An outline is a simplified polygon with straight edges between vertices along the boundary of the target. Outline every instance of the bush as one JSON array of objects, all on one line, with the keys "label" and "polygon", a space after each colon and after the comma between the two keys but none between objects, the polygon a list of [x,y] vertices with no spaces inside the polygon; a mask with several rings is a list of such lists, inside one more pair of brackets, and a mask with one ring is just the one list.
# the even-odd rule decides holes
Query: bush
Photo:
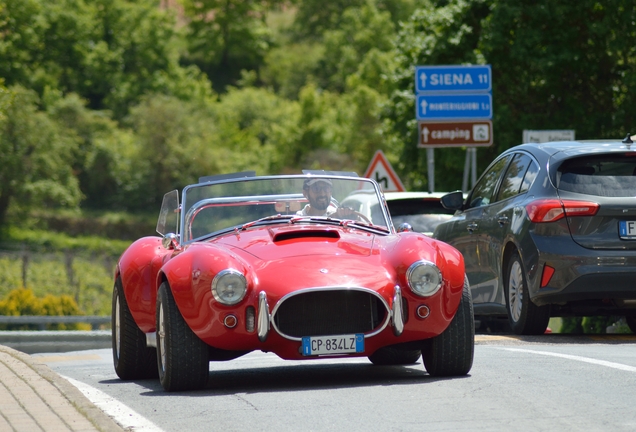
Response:
[{"label": "bush", "polygon": [[[14,316],[31,315],[41,316],[82,315],[81,311],[72,297],[68,295],[54,296],[49,294],[42,298],[37,298],[31,289],[23,288],[19,288],[11,291],[5,299],[0,301],[0,315]],[[79,323],[61,324],[47,324],[47,330],[90,330],[90,325]],[[5,330],[37,330],[38,326],[30,324],[21,325],[7,324],[0,324],[0,329]]]},{"label": "bush", "polygon": [[616,328],[615,332],[621,333],[625,333],[629,332],[625,325],[620,326],[620,317],[614,316],[589,316],[585,317],[567,317],[563,318],[560,333],[581,334],[603,334],[607,333],[607,328],[612,326]]}]

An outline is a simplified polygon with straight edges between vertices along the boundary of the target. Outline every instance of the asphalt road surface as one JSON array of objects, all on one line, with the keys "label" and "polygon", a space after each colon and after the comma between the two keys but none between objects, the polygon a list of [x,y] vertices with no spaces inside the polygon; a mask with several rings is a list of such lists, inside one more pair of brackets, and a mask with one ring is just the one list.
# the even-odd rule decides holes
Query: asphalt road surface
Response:
[{"label": "asphalt road surface", "polygon": [[443,379],[429,377],[421,363],[404,367],[374,367],[366,358],[311,361],[284,361],[274,355],[256,352],[235,360],[210,364],[210,382],[207,389],[195,392],[165,393],[157,380],[122,382],[115,376],[110,349],[32,355],[77,386],[96,404],[123,426],[136,432],[181,431],[419,431],[636,431],[636,336],[630,335],[568,336],[559,334],[527,337],[477,335],[474,364],[469,376]]}]

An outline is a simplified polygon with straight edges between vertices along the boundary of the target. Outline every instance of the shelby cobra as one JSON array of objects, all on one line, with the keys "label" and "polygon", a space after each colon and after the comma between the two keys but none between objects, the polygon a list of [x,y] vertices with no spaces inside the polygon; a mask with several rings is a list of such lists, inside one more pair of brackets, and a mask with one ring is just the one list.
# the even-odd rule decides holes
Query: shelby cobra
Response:
[{"label": "shelby cobra", "polygon": [[[364,356],[377,365],[415,364],[421,354],[426,371],[433,376],[466,375],[473,364],[474,340],[473,308],[462,255],[452,246],[413,231],[394,229],[381,189],[374,180],[340,173],[256,177],[251,171],[229,175],[205,178],[183,189],[180,201],[177,190],[165,194],[157,226],[158,236],[144,237],[134,242],[121,256],[115,274],[112,315],[112,335],[114,366],[118,376],[125,381],[159,376],[162,387],[168,391],[205,388],[209,378],[209,361],[233,359],[255,350],[271,352],[284,359],[311,359]],[[338,205],[348,197],[363,194],[377,201],[379,211],[367,216]]]}]

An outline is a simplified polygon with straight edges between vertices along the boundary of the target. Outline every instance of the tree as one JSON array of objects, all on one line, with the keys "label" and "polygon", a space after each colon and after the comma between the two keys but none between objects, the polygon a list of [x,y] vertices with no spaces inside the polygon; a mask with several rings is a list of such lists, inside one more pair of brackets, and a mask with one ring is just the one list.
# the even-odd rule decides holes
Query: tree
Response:
[{"label": "tree", "polygon": [[285,0],[182,0],[186,17],[189,21],[187,26],[188,50],[186,61],[195,64],[208,75],[218,92],[224,92],[227,85],[234,85],[240,77],[241,70],[253,70],[259,67],[269,46],[269,30],[265,20],[267,13],[271,8],[284,4]]},{"label": "tree", "polygon": [[6,85],[20,84],[30,89],[34,84],[44,73],[39,64],[38,58],[44,47],[41,39],[45,24],[43,20],[36,19],[41,15],[42,5],[39,0],[0,0],[0,59],[0,74]]},{"label": "tree", "polygon": [[375,6],[371,0],[358,7],[350,7],[341,12],[339,19],[339,27],[335,29],[325,31],[324,36],[325,55],[321,67],[321,82],[325,88],[339,92],[344,92],[347,77],[355,73],[367,54],[371,52],[389,52],[392,48],[392,40],[395,35],[394,27],[388,12],[381,12]]},{"label": "tree", "polygon": [[116,119],[121,119],[126,115],[128,107],[138,102],[143,95],[155,92],[162,92],[186,98],[200,91],[209,93],[209,84],[203,81],[199,71],[193,67],[183,69],[179,64],[178,37],[173,16],[157,7],[156,0],[0,0],[0,56],[4,59],[0,64],[0,76],[4,77],[7,85],[19,85],[36,90],[41,97],[47,88],[77,94],[88,102],[89,109],[110,109]]},{"label": "tree", "polygon": [[38,111],[37,107],[39,100],[35,92],[18,87],[12,87],[0,93],[0,107],[6,107],[0,118],[0,152],[3,156],[0,166],[0,227],[6,227],[8,209],[12,205],[17,215],[21,216],[31,208],[63,208],[78,209],[81,197],[77,180],[74,176],[71,168],[72,154],[77,145],[75,137],[49,118],[46,113]]},{"label": "tree", "polygon": [[636,30],[633,23],[636,18],[636,6],[633,1],[617,0],[609,3],[592,0],[582,0],[575,4],[567,0],[533,1],[499,0],[495,4],[485,26],[480,48],[487,61],[492,64],[496,146],[498,152],[520,142],[523,129],[574,129],[578,139],[605,138],[622,138],[633,128],[634,112],[626,105],[627,95],[634,94],[636,82]]}]

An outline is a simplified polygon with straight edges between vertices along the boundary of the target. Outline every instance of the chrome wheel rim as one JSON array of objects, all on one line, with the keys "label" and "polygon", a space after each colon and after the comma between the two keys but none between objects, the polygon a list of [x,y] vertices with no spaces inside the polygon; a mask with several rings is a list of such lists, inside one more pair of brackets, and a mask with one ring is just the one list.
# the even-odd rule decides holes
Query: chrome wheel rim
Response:
[{"label": "chrome wheel rim", "polygon": [[165,330],[164,311],[163,304],[161,304],[159,309],[158,326],[158,332],[160,355],[160,363],[161,371],[165,372],[166,353]]},{"label": "chrome wheel rim", "polygon": [[116,298],[115,311],[115,353],[117,358],[121,357],[120,356],[121,344],[121,335],[120,312],[120,307],[119,294]]},{"label": "chrome wheel rim", "polygon": [[520,320],[523,301],[523,292],[524,288],[523,284],[522,269],[519,261],[514,260],[510,272],[508,285],[509,307],[512,319],[516,322]]}]

